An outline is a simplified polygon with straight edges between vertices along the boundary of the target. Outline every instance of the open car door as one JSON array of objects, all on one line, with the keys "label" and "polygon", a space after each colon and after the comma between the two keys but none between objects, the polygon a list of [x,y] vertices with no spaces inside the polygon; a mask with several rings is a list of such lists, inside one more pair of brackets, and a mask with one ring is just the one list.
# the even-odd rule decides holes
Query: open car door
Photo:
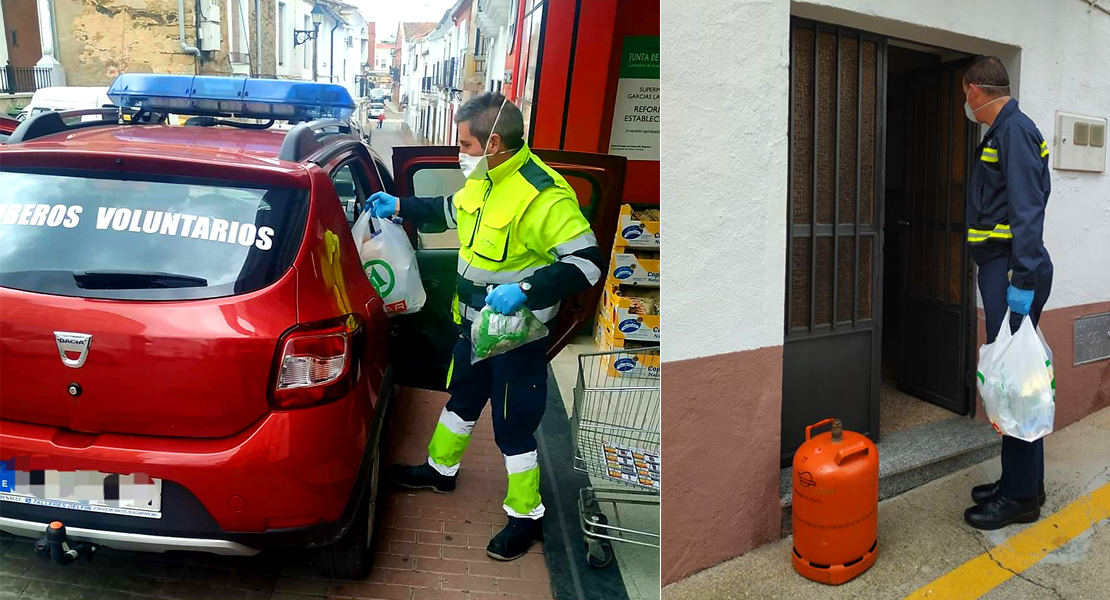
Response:
[{"label": "open car door", "polygon": [[[438,234],[427,234],[407,225],[412,238],[428,300],[419,314],[394,316],[392,349],[398,384],[438,391],[444,389],[452,350],[459,338],[458,328],[453,321],[451,302],[454,296],[459,244],[457,232],[453,230]],[[553,150],[532,150],[549,166],[564,176],[576,191],[582,211],[591,224],[606,263],[610,260],[618,218],[621,191],[623,187],[626,159],[618,156]],[[412,146],[393,148],[394,193],[398,196],[448,196],[460,189],[466,181],[458,165],[458,148],[454,146]],[[596,286],[563,302],[548,354],[549,360],[561,351],[595,314],[603,286],[600,282]]]}]

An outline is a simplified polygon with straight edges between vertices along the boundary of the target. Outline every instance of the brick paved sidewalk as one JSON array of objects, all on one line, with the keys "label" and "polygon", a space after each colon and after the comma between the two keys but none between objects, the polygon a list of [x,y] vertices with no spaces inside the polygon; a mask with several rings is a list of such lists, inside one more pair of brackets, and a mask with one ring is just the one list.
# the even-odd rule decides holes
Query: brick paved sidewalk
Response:
[{"label": "brick paved sidewalk", "polygon": [[[490,417],[486,413],[478,424],[461,470],[457,491],[449,495],[398,490],[383,480],[378,553],[370,579],[360,583],[320,578],[308,552],[291,551],[244,558],[197,554],[147,554],[103,549],[91,563],[83,560],[65,568],[35,556],[31,540],[6,536],[0,539],[0,599],[21,598],[60,600],[317,600],[327,598],[361,598],[387,600],[539,600],[553,597],[542,549],[538,544],[529,555],[511,563],[494,562],[484,554],[488,539],[504,525],[506,518],[500,506],[507,487],[502,458],[494,442]],[[426,446],[447,396],[443,394],[404,390],[395,406],[386,461],[420,462],[426,458]]]}]

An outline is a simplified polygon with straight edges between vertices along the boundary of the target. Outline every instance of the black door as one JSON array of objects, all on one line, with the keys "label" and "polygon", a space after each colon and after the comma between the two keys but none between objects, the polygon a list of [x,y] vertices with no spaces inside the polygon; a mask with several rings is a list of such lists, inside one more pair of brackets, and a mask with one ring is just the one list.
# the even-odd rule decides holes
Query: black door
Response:
[{"label": "black door", "polygon": [[795,19],[792,23],[790,69],[790,153],[782,433],[781,457],[785,466],[804,438],[804,427],[827,417],[839,417],[847,428],[878,439],[878,407],[880,339],[881,253],[884,153],[886,40],[857,31]]},{"label": "black door", "polygon": [[960,414],[968,414],[971,395],[970,345],[975,341],[970,329],[974,324],[972,266],[966,245],[964,211],[972,155],[978,130],[964,115],[961,82],[970,60],[962,60],[906,73],[905,212],[899,223],[902,238],[901,317],[900,358],[898,362],[898,387],[903,391]]}]

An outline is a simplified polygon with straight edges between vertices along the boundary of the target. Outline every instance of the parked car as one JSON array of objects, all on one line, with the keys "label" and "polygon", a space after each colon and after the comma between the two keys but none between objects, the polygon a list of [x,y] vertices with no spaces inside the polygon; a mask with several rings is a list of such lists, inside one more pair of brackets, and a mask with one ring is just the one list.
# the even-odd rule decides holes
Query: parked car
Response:
[{"label": "parked car", "polygon": [[[355,105],[343,87],[330,84],[251,79],[230,92],[227,77],[131,74],[118,77],[108,95],[133,118],[80,122],[56,112],[33,115],[0,150],[0,306],[0,531],[39,538],[56,520],[74,549],[90,543],[144,551],[190,550],[246,556],[270,547],[317,547],[320,567],[330,577],[363,578],[373,559],[381,455],[396,384],[442,390],[457,332],[450,305],[458,263],[457,250],[422,248],[416,252],[428,299],[421,313],[387,319],[380,297],[365,276],[350,228],[370,194],[382,190],[398,195],[431,194],[438,186],[462,184],[455,147],[394,148],[392,175],[378,155],[352,135],[346,122]],[[581,202],[604,248],[614,237],[625,158],[541,149],[537,154],[587,192]],[[564,303],[550,353],[556,354],[590,317],[598,303],[600,287]],[[143,124],[143,111],[188,107],[202,117],[193,125]],[[224,110],[247,117],[294,116],[303,122],[286,131],[228,122]],[[168,90],[193,90],[186,96],[166,96]],[[67,477],[86,486],[55,485]],[[303,105],[285,104],[286,97],[302,98]]]},{"label": "parked car", "polygon": [[386,108],[384,102],[371,102],[370,107],[370,115],[371,119],[377,119],[378,117],[386,112]]},{"label": "parked car", "polygon": [[98,87],[57,86],[44,88],[35,91],[29,104],[21,110],[17,118],[20,122],[31,116],[50,111],[89,109],[99,108],[113,105],[107,95],[108,88]]},{"label": "parked car", "polygon": [[19,120],[0,115],[0,144],[7,142],[8,138],[15,130],[19,124]]}]

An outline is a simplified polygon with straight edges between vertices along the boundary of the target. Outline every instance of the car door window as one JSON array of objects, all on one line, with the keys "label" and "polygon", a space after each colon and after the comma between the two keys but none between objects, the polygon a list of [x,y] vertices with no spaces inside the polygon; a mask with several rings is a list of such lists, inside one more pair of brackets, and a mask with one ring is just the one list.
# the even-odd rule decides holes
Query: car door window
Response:
[{"label": "car door window", "polygon": [[382,190],[392,195],[395,195],[396,191],[391,171],[389,169],[381,160],[374,158],[373,160],[375,169],[379,179]]},{"label": "car door window", "polygon": [[[414,194],[419,197],[451,196],[463,187],[466,180],[460,169],[454,166],[439,168],[433,168],[429,166],[415,171],[412,176]],[[452,229],[442,233],[418,233],[419,248],[435,248],[458,249],[460,245],[457,232]]]},{"label": "car door window", "polygon": [[332,172],[331,178],[349,225],[353,225],[355,221],[361,213],[362,206],[367,198],[366,189],[366,177],[360,164],[354,160],[342,165]]}]

